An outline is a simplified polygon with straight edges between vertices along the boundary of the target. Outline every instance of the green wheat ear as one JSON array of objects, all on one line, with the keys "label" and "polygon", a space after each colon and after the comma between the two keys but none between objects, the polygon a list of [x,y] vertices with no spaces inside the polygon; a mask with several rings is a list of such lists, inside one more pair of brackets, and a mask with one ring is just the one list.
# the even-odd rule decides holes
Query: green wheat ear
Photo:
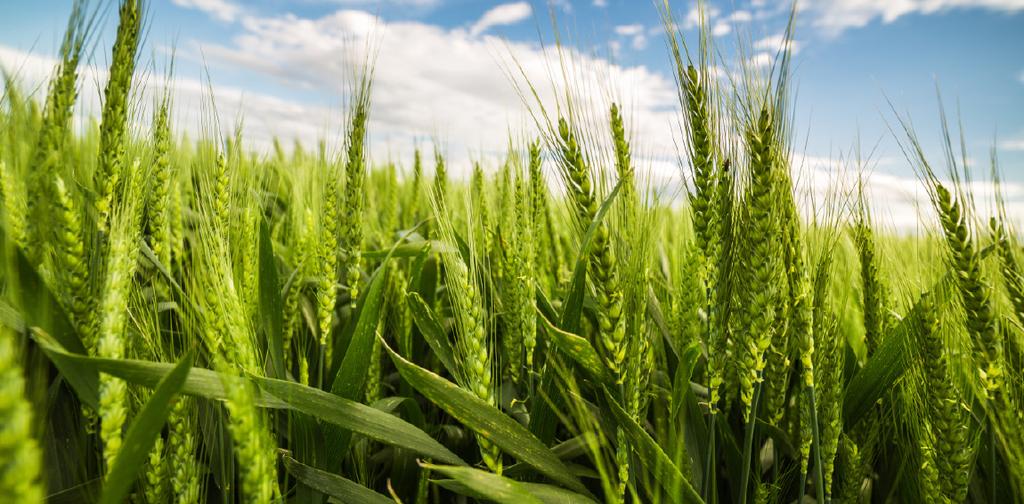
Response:
[{"label": "green wheat ear", "polygon": [[170,490],[176,504],[184,504],[193,503],[198,500],[200,484],[196,453],[199,440],[196,435],[192,400],[182,396],[176,401],[168,418],[168,450],[170,458],[167,471],[170,475]]},{"label": "green wheat ear", "polygon": [[100,230],[106,230],[114,201],[115,187],[119,186],[123,178],[125,150],[127,137],[128,102],[136,65],[143,20],[143,3],[139,0],[122,0],[119,12],[119,23],[113,50],[108,80],[105,89],[100,134],[99,160],[94,181],[97,194],[95,204]]},{"label": "green wheat ear", "polygon": [[0,439],[0,458],[3,462],[0,466],[0,495],[12,502],[39,503],[43,502],[44,492],[41,475],[42,463],[42,453],[33,434],[33,413],[29,403],[25,397],[25,383],[20,365],[15,333],[6,327],[0,327],[0,423],[3,427]]},{"label": "green wheat ear", "polygon": [[[47,222],[51,216],[47,205],[40,203],[51,200],[54,196],[52,182],[53,177],[61,171],[61,156],[69,139],[72,113],[77,96],[78,67],[82,54],[88,29],[83,3],[74,2],[60,51],[61,59],[50,82],[43,113],[42,121],[31,163],[32,169],[28,178],[28,212],[32,222],[38,223]],[[37,225],[29,228],[33,241],[41,243],[50,237],[46,228]]]},{"label": "green wheat ear", "polygon": [[972,460],[969,437],[970,421],[969,412],[952,379],[947,346],[943,340],[937,309],[930,293],[923,293],[919,302],[922,322],[919,334],[919,346],[925,381],[923,385],[927,412],[926,421],[930,433],[927,437],[929,449],[923,454],[924,462],[935,466],[924,473],[935,471],[937,488],[950,502],[957,503],[964,502],[967,496]]},{"label": "green wheat ear", "polygon": [[9,166],[4,160],[0,160],[0,194],[3,198],[3,221],[7,234],[23,251],[28,244],[28,224],[26,198],[21,178],[14,171],[13,167]]},{"label": "green wheat ear", "polygon": [[854,241],[859,259],[862,284],[864,313],[865,335],[865,343],[869,357],[873,354],[887,330],[889,325],[889,310],[888,289],[879,271],[879,261],[877,256],[875,235],[869,221],[864,217],[860,217],[854,228]]},{"label": "green wheat ear", "polygon": [[995,397],[999,397],[1003,380],[1002,343],[997,334],[988,285],[983,276],[981,268],[981,257],[967,227],[967,217],[960,200],[955,200],[945,186],[937,183],[934,188],[935,202],[948,247],[951,253],[959,282],[959,289],[967,315],[967,327],[974,342],[980,368],[979,372],[986,390]]},{"label": "green wheat ear", "polygon": [[[493,342],[484,301],[478,281],[479,271],[476,263],[477,245],[470,238],[469,264],[462,257],[447,204],[434,198],[432,202],[438,236],[444,247],[440,253],[444,268],[445,283],[454,314],[456,337],[454,347],[458,362],[455,377],[458,384],[489,404],[496,405],[494,371],[495,367]],[[503,468],[501,449],[484,434],[478,432],[476,437],[482,459],[491,471],[500,474]],[[470,225],[478,225],[470,218]]]},{"label": "green wheat ear", "polygon": [[55,214],[57,225],[55,232],[57,238],[54,245],[57,262],[60,266],[61,278],[66,287],[64,295],[68,304],[71,321],[78,330],[88,351],[94,355],[96,351],[96,334],[94,330],[94,319],[93,308],[95,301],[89,281],[89,257],[84,238],[85,232],[80,208],[61,177],[57,177],[54,182],[56,210]]},{"label": "green wheat ear", "polygon": [[[101,297],[99,302],[96,353],[99,357],[110,359],[120,359],[126,356],[127,345],[126,336],[129,294],[136,269],[140,221],[140,212],[136,197],[141,189],[137,178],[133,176],[126,181],[126,198],[111,216],[107,254],[104,267],[105,275]],[[101,421],[101,438],[104,444],[104,458],[108,469],[120,450],[122,439],[122,429],[127,419],[127,385],[123,380],[104,374],[100,376],[99,410]],[[130,173],[139,174],[140,166],[136,160]]]},{"label": "green wheat ear", "polygon": [[753,411],[754,386],[762,380],[762,373],[766,364],[765,355],[773,339],[779,275],[779,252],[775,238],[780,233],[776,212],[778,156],[775,136],[776,128],[771,109],[764,105],[755,121],[747,127],[746,138],[749,160],[749,178],[744,196],[743,219],[742,227],[745,244],[740,257],[740,277],[745,284],[741,304],[745,309],[737,320],[738,326],[732,332],[738,336],[736,347],[739,359],[737,369],[740,399],[747,419]]},{"label": "green wheat ear", "polygon": [[338,248],[340,240],[338,205],[338,187],[332,175],[334,170],[326,168],[322,179],[324,183],[320,219],[320,235],[317,257],[319,283],[317,293],[317,316],[319,324],[319,343],[323,349],[325,362],[331,362],[331,354],[333,346],[332,329],[334,325],[335,307],[337,300]]},{"label": "green wheat ear", "polygon": [[370,102],[370,79],[372,68],[364,69],[364,75],[359,84],[351,113],[351,122],[347,140],[347,153],[345,169],[344,219],[341,223],[341,240],[346,248],[347,256],[346,284],[348,285],[353,306],[358,298],[362,248],[364,236],[363,222],[364,200],[364,190],[367,168],[365,149],[366,133]]},{"label": "green wheat ear", "polygon": [[169,207],[171,192],[174,188],[174,168],[171,163],[171,135],[169,121],[170,105],[168,96],[161,100],[153,121],[153,142],[154,154],[152,183],[147,208],[147,217],[150,233],[149,241],[151,249],[163,265],[170,267],[173,248]]}]

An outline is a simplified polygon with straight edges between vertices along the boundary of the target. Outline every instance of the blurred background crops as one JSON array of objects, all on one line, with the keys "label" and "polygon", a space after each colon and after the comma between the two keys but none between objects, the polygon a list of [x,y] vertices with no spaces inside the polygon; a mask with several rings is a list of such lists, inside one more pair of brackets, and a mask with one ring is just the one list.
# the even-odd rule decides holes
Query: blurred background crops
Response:
[{"label": "blurred background crops", "polygon": [[[794,186],[789,51],[780,51],[772,66],[739,68],[729,79],[718,78],[715,42],[705,29],[697,40],[683,40],[668,4],[661,7],[676,75],[680,111],[679,152],[686,199],[682,205],[663,193],[635,157],[628,112],[615,103],[582,103],[570,52],[553,52],[558,98],[548,103],[509,57],[507,74],[535,121],[525,132],[511,134],[503,163],[475,166],[470,180],[449,179],[441,142],[423,146],[412,159],[376,163],[367,157],[367,119],[373,115],[373,45],[347,83],[340,141],[258,152],[220,123],[212,97],[206,107],[207,135],[191,141],[175,132],[170,93],[141,107],[138,73],[147,10],[140,0],[121,0],[100,115],[79,131],[72,126],[81,65],[103,6],[76,2],[46,93],[33,96],[8,72],[0,105],[0,186],[3,253],[0,346],[0,500],[12,502],[453,502],[548,503],[591,502],[1020,502],[1024,499],[1023,358],[1024,276],[1019,236],[1001,204],[997,160],[975,167],[945,112],[924,131],[944,139],[944,156],[927,157],[908,118],[892,113],[892,130],[933,203],[921,232],[897,237],[874,220],[860,185],[834,187],[825,200],[807,201]],[[975,202],[971,171],[983,170],[996,180],[995,211]],[[856,154],[843,161],[852,170],[864,170],[869,161]]]}]

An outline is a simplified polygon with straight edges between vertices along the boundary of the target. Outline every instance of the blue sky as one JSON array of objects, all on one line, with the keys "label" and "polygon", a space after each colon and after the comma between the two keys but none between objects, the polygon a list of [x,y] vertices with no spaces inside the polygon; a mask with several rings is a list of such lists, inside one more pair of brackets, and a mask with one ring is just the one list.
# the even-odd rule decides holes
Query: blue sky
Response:
[{"label": "blue sky", "polygon": [[[453,159],[485,158],[501,151],[510,130],[530,130],[507,73],[513,56],[531,81],[545,80],[548,56],[541,52],[540,40],[552,41],[551,13],[579,50],[578,65],[596,81],[595,89],[609,89],[632,108],[633,132],[654,166],[672,157],[675,149],[672,123],[677,117],[670,65],[656,2],[644,0],[568,0],[523,2],[460,0],[155,0],[149,4],[149,27],[144,62],[165,60],[171,46],[176,47],[181,109],[198,108],[204,67],[208,69],[223,119],[242,116],[257,143],[274,135],[307,139],[337,131],[345,82],[361,43],[353,41],[371,33],[379,49],[374,100],[375,127],[372,133],[377,157],[404,157],[413,143],[441,137]],[[865,152],[875,148],[876,172],[897,184],[914,176],[888,130],[895,119],[888,102],[911,117],[928,149],[937,152],[937,85],[951,113],[959,106],[969,149],[979,172],[987,172],[988,150],[996,144],[1007,180],[1024,182],[1024,0],[805,0],[800,3],[794,56],[796,95],[794,141],[801,157],[827,173],[831,159],[851,150],[858,136]],[[2,2],[0,7],[0,64],[17,67],[22,60],[53,55],[70,8],[70,1]],[[736,62],[731,48],[741,39],[763,58],[776,50],[790,3],[770,0],[731,0],[709,3],[709,22],[719,37],[726,66]],[[116,15],[110,2],[102,2],[107,12],[92,62],[101,67],[106,63]],[[695,40],[694,3],[674,0],[671,9],[690,40]],[[185,113],[178,125],[188,131],[194,121]]]}]

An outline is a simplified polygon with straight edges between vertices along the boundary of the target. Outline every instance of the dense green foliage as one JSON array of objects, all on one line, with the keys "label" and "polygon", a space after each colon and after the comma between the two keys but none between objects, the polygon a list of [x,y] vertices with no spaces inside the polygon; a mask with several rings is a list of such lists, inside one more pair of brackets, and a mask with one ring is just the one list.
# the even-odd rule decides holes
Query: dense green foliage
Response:
[{"label": "dense green foliage", "polygon": [[371,163],[367,141],[372,125],[373,64],[352,71],[342,148],[254,154],[241,135],[182,140],[172,130],[173,101],[163,95],[142,118],[134,77],[146,12],[141,0],[122,0],[100,120],[73,134],[79,65],[91,13],[76,7],[46,97],[29,97],[8,77],[0,104],[0,286],[0,500],[69,502],[467,502],[534,503],[637,502],[1024,502],[1024,287],[1021,242],[1000,201],[996,217],[982,224],[971,192],[969,158],[955,151],[943,116],[947,172],[939,173],[908,126],[899,139],[935,205],[930,231],[903,238],[887,233],[872,218],[863,191],[839,191],[808,209],[794,187],[789,118],[789,58],[784,50],[770,69],[743,68],[734,80],[714,78],[716,52],[708,35],[687,46],[664,10],[679,93],[686,205],[659,200],[634,147],[627,114],[614,102],[594,121],[570,84],[553,104],[522,92],[537,121],[532,141],[512,141],[502,164],[476,167],[469,181],[449,180],[444,151],[409,158],[409,167]]}]

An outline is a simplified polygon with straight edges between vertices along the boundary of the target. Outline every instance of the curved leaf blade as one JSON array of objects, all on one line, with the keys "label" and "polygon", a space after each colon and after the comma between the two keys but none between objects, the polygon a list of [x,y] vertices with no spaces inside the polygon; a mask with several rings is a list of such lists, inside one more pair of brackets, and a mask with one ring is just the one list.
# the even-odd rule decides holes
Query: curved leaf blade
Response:
[{"label": "curved leaf blade", "polygon": [[465,465],[464,461],[427,434],[406,421],[367,405],[342,398],[330,393],[296,383],[268,378],[255,377],[254,379],[261,389],[287,403],[290,408],[374,440],[387,444],[408,449],[424,456],[450,464]]},{"label": "curved leaf blade", "polygon": [[384,343],[384,347],[388,352],[403,378],[430,401],[447,412],[457,420],[497,445],[505,452],[533,467],[541,473],[575,491],[587,494],[586,489],[563,462],[522,425],[474,395],[439,376],[404,359]]},{"label": "curved leaf blade", "polygon": [[271,367],[276,378],[285,378],[285,370],[283,350],[283,305],[280,282],[268,224],[264,218],[260,226],[259,249],[259,303],[263,329],[266,335]]},{"label": "curved leaf blade", "polygon": [[444,466],[421,463],[422,467],[447,476],[450,480],[435,480],[435,483],[459,494],[504,504],[597,504],[594,500],[581,494],[556,486],[539,483],[520,482],[504,476],[473,468]]},{"label": "curved leaf blade", "polygon": [[[386,260],[373,274],[369,287],[360,299],[355,325],[345,353],[331,387],[331,393],[340,398],[356,401],[362,399],[363,391],[367,378],[375,335],[380,317],[380,311],[383,304],[383,291]],[[333,428],[327,428],[327,468],[333,470],[338,468],[348,450],[351,437],[350,432],[340,432]]]},{"label": "curved leaf blade", "polygon": [[574,333],[579,332],[580,318],[582,314],[586,287],[586,280],[587,266],[589,259],[589,251],[594,235],[601,224],[606,214],[611,207],[622,186],[621,180],[604,201],[593,219],[589,224],[583,237],[568,293],[561,316],[560,327],[566,331]]},{"label": "curved leaf blade", "polygon": [[286,470],[297,479],[308,486],[326,495],[334,498],[345,504],[394,504],[390,498],[343,477],[314,468],[301,463],[286,454],[282,456]]},{"label": "curved leaf blade", "polygon": [[[370,406],[344,399],[323,391],[292,382],[260,377],[251,377],[261,388],[256,402],[259,407],[278,409],[292,409],[386,444],[400,447],[449,464],[465,465],[464,461],[424,432],[402,419]],[[40,340],[41,346],[50,344],[49,351],[64,359],[81,364],[87,369],[106,373],[133,383],[149,387],[155,387],[173,368],[172,364],[126,359],[103,359],[70,354],[57,345]],[[201,368],[191,368],[181,392],[215,400],[225,400],[227,396],[220,375],[213,371]]]},{"label": "curved leaf blade", "polygon": [[572,359],[592,377],[600,382],[607,384],[613,382],[604,363],[589,341],[582,337],[567,331],[558,328],[539,311],[539,317],[545,328],[550,341],[566,355]]},{"label": "curved leaf blade", "polygon": [[696,504],[703,504],[704,501],[667,455],[648,433],[635,422],[615,400],[605,387],[604,392],[606,401],[619,427],[624,429],[634,450],[638,452],[639,458],[669,495],[679,496],[680,502]]},{"label": "curved leaf blade", "polygon": [[433,352],[438,358],[450,375],[454,376],[455,370],[453,351],[450,343],[441,324],[436,318],[432,310],[418,293],[412,291],[407,298],[407,304],[413,317],[415,324]]},{"label": "curved leaf blade", "polygon": [[171,409],[171,401],[181,390],[191,369],[192,356],[188,354],[179,361],[174,367],[159,383],[151,396],[134,420],[125,435],[123,443],[106,478],[99,504],[116,504],[124,501],[137,477],[139,470],[145,466],[145,461],[163,426]]},{"label": "curved leaf blade", "polygon": [[442,474],[453,479],[449,480],[434,480],[434,483],[460,494],[500,504],[545,504],[517,481],[485,471],[468,467],[455,467],[420,463],[422,467]]}]

